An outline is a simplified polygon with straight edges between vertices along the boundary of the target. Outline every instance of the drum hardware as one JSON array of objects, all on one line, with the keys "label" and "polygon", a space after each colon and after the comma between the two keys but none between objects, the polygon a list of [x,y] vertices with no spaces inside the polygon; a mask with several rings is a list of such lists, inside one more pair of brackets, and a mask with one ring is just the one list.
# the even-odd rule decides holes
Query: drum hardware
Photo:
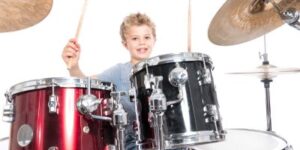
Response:
[{"label": "drum hardware", "polygon": [[55,96],[55,84],[53,80],[52,82],[52,86],[51,84],[52,92],[51,96],[49,96],[48,106],[49,110],[49,113],[56,113],[56,114],[58,113],[57,109],[58,105],[58,98],[56,94]]},{"label": "drum hardware", "polygon": [[80,97],[77,103],[77,108],[78,110],[81,114],[86,115],[94,119],[106,121],[110,121],[113,120],[109,117],[96,115],[91,114],[96,110],[97,110],[98,105],[101,104],[102,101],[96,98],[96,96],[91,94],[91,78],[89,77],[87,77],[87,94],[85,95],[80,96]]},{"label": "drum hardware", "polygon": [[89,77],[86,79],[88,80],[87,89],[87,94],[80,97],[77,103],[77,107],[79,112],[84,115],[86,115],[94,119],[100,120],[103,121],[111,121],[112,125],[115,127],[116,131],[116,135],[115,142],[116,150],[125,150],[124,140],[125,134],[125,127],[127,124],[127,114],[123,108],[123,106],[120,101],[121,96],[125,96],[127,94],[124,92],[111,92],[112,101],[109,101],[109,105],[112,112],[112,117],[101,116],[97,115],[93,115],[92,112],[96,110],[98,106],[102,101],[98,100],[95,96],[91,94],[91,78]]},{"label": "drum hardware", "polygon": [[[267,131],[272,131],[272,126],[271,111],[270,94],[270,82],[272,82],[272,80],[267,78],[263,79],[260,81],[264,83],[264,84],[266,100],[266,111],[267,127]],[[268,55],[266,51],[266,36],[264,36],[264,50],[265,50],[263,54],[259,57],[262,58],[263,58],[263,60],[262,64],[265,65],[269,65]]]},{"label": "drum hardware", "polygon": [[5,94],[6,99],[6,103],[3,109],[3,115],[2,119],[5,123],[6,122],[12,123],[15,119],[15,108],[14,110],[13,100],[11,94],[9,94],[8,90]]},{"label": "drum hardware", "polygon": [[211,84],[212,82],[212,80],[210,76],[211,76],[210,71],[207,69],[201,69],[201,71],[199,70],[196,72],[199,77],[197,77],[198,82],[200,86],[207,84]]},{"label": "drum hardware", "polygon": [[127,114],[123,108],[123,106],[121,103],[121,96],[125,96],[126,94],[126,92],[112,92],[111,95],[114,104],[113,105],[113,106],[112,124],[116,129],[116,133],[115,144],[117,149],[115,150],[125,150],[125,143],[124,145],[125,137],[125,125],[126,127],[128,123]]},{"label": "drum hardware", "polygon": [[[213,123],[215,128],[215,133],[215,134],[217,138],[222,138],[219,136],[221,136],[219,132],[216,132],[217,131],[219,131],[219,129],[217,125],[217,121],[220,121],[219,113],[217,107],[217,105],[211,104],[206,104],[203,108],[205,120],[206,123]],[[199,80],[199,84],[201,87],[201,92],[204,92],[202,86],[203,85],[211,84],[212,82],[212,80],[210,72],[207,67],[205,62],[203,62],[203,69],[200,69],[203,71],[197,71],[197,74],[201,76],[197,78]]]},{"label": "drum hardware", "polygon": [[272,80],[268,79],[264,79],[260,81],[264,83],[265,92],[266,96],[266,109],[267,125],[267,131],[272,131],[272,126],[271,111],[270,95],[270,82],[272,82]]},{"label": "drum hardware", "polygon": [[53,147],[49,147],[48,150],[59,150],[59,148],[55,146],[51,146]]},{"label": "drum hardware", "polygon": [[[131,84],[131,88],[130,88],[128,93],[129,95],[130,101],[135,103],[136,101],[136,90],[134,86],[132,85]],[[141,141],[140,137],[141,137],[139,133],[140,133],[138,129],[139,129],[138,126],[140,126],[138,121],[134,120],[132,124],[133,127],[132,127],[134,131],[137,138],[137,141]],[[135,110],[139,110],[138,109],[137,105],[135,105],[135,106]],[[136,111],[135,111],[135,115],[138,116],[138,112]]]},{"label": "drum hardware", "polygon": [[182,68],[179,63],[175,63],[176,67],[173,69],[171,71],[168,76],[168,79],[171,85],[175,86],[173,87],[178,87],[178,92],[179,92],[176,100],[171,100],[167,102],[167,106],[173,105],[179,103],[183,100],[183,93],[185,84],[188,80],[188,74],[186,70],[187,69]]},{"label": "drum hardware", "polygon": [[130,99],[131,102],[134,102],[136,95],[136,91],[135,87],[132,86],[129,90],[128,92]]},{"label": "drum hardware", "polygon": [[[264,84],[266,100],[266,111],[267,127],[267,131],[272,131],[272,126],[271,111],[270,94],[270,82],[272,82],[272,80],[267,78],[263,79],[260,81],[264,83]],[[269,65],[268,55],[266,51],[266,37],[264,34],[264,53],[258,57],[263,58],[263,60],[262,64],[265,65]]]},{"label": "drum hardware", "polygon": [[23,124],[19,129],[17,135],[17,142],[20,147],[25,147],[29,145],[32,141],[34,134],[32,127],[33,126],[31,126],[27,124]]},{"label": "drum hardware", "polygon": [[[197,74],[200,76],[196,79],[198,79],[199,83],[200,86],[204,84],[210,84],[212,83],[212,79],[211,76],[210,71],[207,67],[205,61],[203,63],[203,68],[199,70],[201,70],[202,71],[197,71]],[[203,58],[206,58],[202,55],[204,54],[201,54]]]},{"label": "drum hardware", "polygon": [[161,76],[158,76],[151,78],[153,82],[154,88],[153,88],[151,96],[149,98],[149,109],[152,114],[151,116],[154,117],[150,120],[152,120],[152,128],[154,128],[154,133],[156,149],[159,150],[164,150],[165,148],[164,142],[165,142],[164,138],[163,125],[163,119],[164,113],[167,109],[166,97],[159,86],[162,81],[163,77]]},{"label": "drum hardware", "polygon": [[159,62],[160,64],[161,59],[159,57],[155,57],[157,58],[149,59],[145,60],[145,63],[144,63],[147,68],[148,68],[148,66],[158,65]]},{"label": "drum hardware", "polygon": [[26,28],[34,25],[38,23],[44,19],[49,13],[51,9],[53,4],[52,0],[28,0],[24,1],[14,0],[1,0],[0,3],[0,32],[7,32],[14,31]]},{"label": "drum hardware", "polygon": [[284,21],[291,26],[299,30],[300,30],[299,14],[299,10],[298,12],[295,8],[290,8],[286,10],[286,12],[285,10],[281,16]]},{"label": "drum hardware", "polygon": [[[136,89],[132,84],[130,90],[129,88],[129,93],[130,101],[135,103],[135,115],[137,116],[139,115],[137,110],[138,110],[138,105],[136,104],[137,102]],[[137,141],[142,141],[140,131],[138,127],[141,125],[139,123],[141,122],[134,120],[132,126],[133,124],[133,128],[137,139]],[[139,146],[141,145],[136,146],[139,148],[137,149],[143,149]]]},{"label": "drum hardware", "polygon": [[87,134],[90,132],[90,127],[88,126],[84,126],[82,129],[83,132]]},{"label": "drum hardware", "polygon": [[150,93],[148,93],[150,96],[151,91],[148,91],[152,89],[152,87],[151,82],[152,84],[151,80],[153,77],[153,75],[151,74],[149,74],[148,67],[148,62],[145,63],[146,73],[144,77],[144,82],[145,88],[147,91],[148,92]]},{"label": "drum hardware", "polygon": [[300,30],[300,22],[298,21],[299,19],[299,12],[295,9],[297,8],[290,7],[284,10],[277,4],[275,4],[277,3],[273,1],[275,0],[269,0],[271,4],[272,4],[276,11],[284,22],[293,27],[299,30]]},{"label": "drum hardware", "polygon": [[217,131],[219,131],[219,129],[217,125],[217,121],[220,121],[219,113],[216,105],[210,104],[206,104],[203,109],[204,113],[205,121],[207,123],[213,123],[215,128],[215,132],[216,137],[219,138],[220,138],[220,136],[218,132],[216,132]]},{"label": "drum hardware", "polygon": [[293,147],[290,145],[288,143],[285,139],[278,135],[273,132],[262,131],[258,130],[248,129],[227,129],[226,140],[225,140],[221,142],[200,144],[199,145],[191,146],[185,150],[293,150]]},{"label": "drum hardware", "polygon": [[187,69],[182,68],[179,64],[180,63],[176,63],[176,67],[169,73],[168,77],[169,81],[171,84],[172,85],[176,87],[178,87],[184,85],[185,85],[186,81],[187,83],[188,78],[188,74],[186,70]]},{"label": "drum hardware", "polygon": [[3,141],[8,140],[10,138],[8,137],[2,137],[4,138],[0,138],[0,142]]},{"label": "drum hardware", "polygon": [[[292,6],[296,10],[300,10],[300,2],[297,0],[276,0],[277,3],[273,2],[275,0],[243,0],[245,1],[237,0],[227,0],[215,15],[211,22],[209,26],[208,34],[209,40],[215,44],[220,45],[231,45],[238,44],[252,40],[274,30],[282,25],[286,22],[292,26],[299,29],[299,25],[297,12],[289,10]],[[278,8],[280,9],[280,13],[278,13]]]},{"label": "drum hardware", "polygon": [[299,14],[299,10],[298,12],[295,8],[290,8],[286,10],[281,16],[286,23],[287,23],[291,26],[299,30],[300,30]]},{"label": "drum hardware", "polygon": [[181,102],[182,102],[183,98],[183,94],[184,88],[183,90],[184,87],[183,86],[179,86],[179,93],[177,97],[178,99],[173,100],[166,102],[167,106],[172,106]]},{"label": "drum hardware", "polygon": [[229,73],[230,74],[235,74],[254,75],[258,76],[261,78],[261,82],[263,82],[265,90],[266,100],[266,109],[267,127],[267,131],[272,131],[272,124],[271,113],[270,94],[270,84],[273,80],[272,79],[278,75],[282,74],[291,73],[295,73],[300,72],[300,68],[277,68],[276,66],[272,65],[270,65],[266,48],[266,37],[264,34],[264,52],[263,54],[259,53],[259,58],[262,59],[263,59],[262,65],[258,67],[257,68],[256,70],[252,71],[241,72],[237,72]]},{"label": "drum hardware", "polygon": [[[171,85],[175,86],[173,87],[178,87],[178,90],[179,92],[177,97],[178,99],[168,101],[167,103],[166,101],[167,106],[173,105],[177,103],[180,103],[183,99],[183,92],[185,83],[188,79],[188,75],[186,70],[183,68],[177,63],[176,62],[176,67],[169,73],[168,78],[169,81]],[[161,81],[157,82],[157,78],[161,78],[159,77],[154,77],[153,74],[149,74],[148,68],[148,64],[146,61],[145,67],[146,71],[146,75],[144,77],[144,82],[148,95],[149,93],[149,96],[153,89],[153,86],[160,86],[155,84],[160,82]],[[159,87],[155,87],[156,90]],[[153,64],[158,64],[156,63],[150,63]],[[156,59],[154,60],[158,60],[160,59]]]}]

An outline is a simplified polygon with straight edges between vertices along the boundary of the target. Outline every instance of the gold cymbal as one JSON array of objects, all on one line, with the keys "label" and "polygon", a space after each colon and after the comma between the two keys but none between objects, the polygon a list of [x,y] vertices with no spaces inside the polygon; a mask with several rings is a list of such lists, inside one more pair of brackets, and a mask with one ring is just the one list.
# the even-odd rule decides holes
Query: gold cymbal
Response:
[{"label": "gold cymbal", "polygon": [[271,79],[279,75],[285,74],[298,73],[300,72],[300,68],[279,68],[273,65],[262,65],[258,67],[254,70],[250,71],[232,72],[227,74],[247,75],[252,75],[257,76],[262,79]]},{"label": "gold cymbal", "polygon": [[5,32],[14,31],[26,28],[32,26],[36,24],[45,18],[49,13],[52,7],[52,0],[1,0],[0,3],[0,32]]},{"label": "gold cymbal", "polygon": [[271,2],[266,3],[265,0],[227,0],[219,10],[214,17],[210,24],[208,31],[208,36],[211,42],[218,45],[232,45],[241,43],[252,40],[269,32],[280,26],[284,23],[279,14],[278,15],[278,11],[284,11],[289,8],[293,7],[298,10],[300,9],[300,0],[273,0],[278,7],[274,7]]}]

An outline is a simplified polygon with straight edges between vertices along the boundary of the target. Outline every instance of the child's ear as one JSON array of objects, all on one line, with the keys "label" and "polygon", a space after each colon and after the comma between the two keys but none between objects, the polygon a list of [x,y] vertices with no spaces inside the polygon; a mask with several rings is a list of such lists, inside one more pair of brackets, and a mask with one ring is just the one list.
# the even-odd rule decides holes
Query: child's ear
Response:
[{"label": "child's ear", "polygon": [[126,47],[127,47],[127,45],[126,41],[122,41],[123,46]]}]

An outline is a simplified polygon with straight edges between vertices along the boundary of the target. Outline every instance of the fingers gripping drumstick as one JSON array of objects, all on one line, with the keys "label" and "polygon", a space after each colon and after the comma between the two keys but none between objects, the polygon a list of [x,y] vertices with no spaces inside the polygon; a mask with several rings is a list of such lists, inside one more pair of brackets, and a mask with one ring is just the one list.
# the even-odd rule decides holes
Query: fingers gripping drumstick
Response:
[{"label": "fingers gripping drumstick", "polygon": [[[88,0],[84,0],[84,3],[82,7],[81,14],[78,24],[75,36],[75,40],[76,39],[78,40],[82,25],[83,21],[87,6],[88,2]],[[72,58],[71,56],[67,64],[67,68],[70,69],[71,69],[72,59]]]}]

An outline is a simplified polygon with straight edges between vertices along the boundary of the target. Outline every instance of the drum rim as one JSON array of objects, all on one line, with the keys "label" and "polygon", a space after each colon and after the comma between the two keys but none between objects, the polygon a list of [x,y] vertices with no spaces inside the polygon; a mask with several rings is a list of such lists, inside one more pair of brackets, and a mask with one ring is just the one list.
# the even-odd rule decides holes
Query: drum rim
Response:
[{"label": "drum rim", "polygon": [[[84,88],[88,87],[86,85],[87,79],[80,78],[76,77],[51,77],[47,78],[43,78],[30,80],[21,82],[14,85],[9,89],[8,93],[12,95],[22,92],[50,87],[53,85],[53,80],[55,86],[63,87],[67,87],[71,88],[76,87],[80,88]],[[109,90],[113,90],[115,89],[115,85],[113,83],[99,80],[97,79],[91,79],[91,87],[92,89]]]},{"label": "drum rim", "polygon": [[286,143],[287,144],[288,144],[287,140],[283,138],[283,137],[279,135],[274,132],[260,130],[254,129],[240,128],[227,128],[229,129],[224,129],[225,133],[227,130],[234,130],[232,131],[236,130],[243,131],[248,131],[261,133],[271,135],[280,139]]},{"label": "drum rim", "polygon": [[134,74],[137,72],[138,72],[144,68],[146,63],[149,65],[147,66],[155,66],[161,64],[173,63],[177,62],[188,61],[203,61],[203,60],[211,65],[213,69],[213,64],[211,58],[207,55],[203,53],[195,52],[181,52],[179,53],[170,53],[162,55],[160,55],[146,59],[136,64],[132,67],[132,74]]},{"label": "drum rim", "polygon": [[[277,134],[273,132],[260,130],[256,129],[239,128],[227,128],[229,129],[224,129],[225,132],[228,131],[232,131],[234,134],[234,131],[248,132],[252,132],[252,133],[268,135],[273,136],[272,138],[277,140],[275,141],[279,141],[283,142],[280,144],[285,147],[282,147],[282,149],[288,149],[293,147],[287,142],[287,140]],[[197,150],[197,146],[199,145],[194,145],[189,147],[191,148],[189,149],[193,150]],[[225,139],[224,142],[226,142],[226,137],[227,139],[226,135],[230,133],[225,133]],[[216,142],[216,144],[218,143],[220,142]],[[210,144],[212,143],[208,143],[206,144]],[[206,145],[205,143],[204,145]]]}]

